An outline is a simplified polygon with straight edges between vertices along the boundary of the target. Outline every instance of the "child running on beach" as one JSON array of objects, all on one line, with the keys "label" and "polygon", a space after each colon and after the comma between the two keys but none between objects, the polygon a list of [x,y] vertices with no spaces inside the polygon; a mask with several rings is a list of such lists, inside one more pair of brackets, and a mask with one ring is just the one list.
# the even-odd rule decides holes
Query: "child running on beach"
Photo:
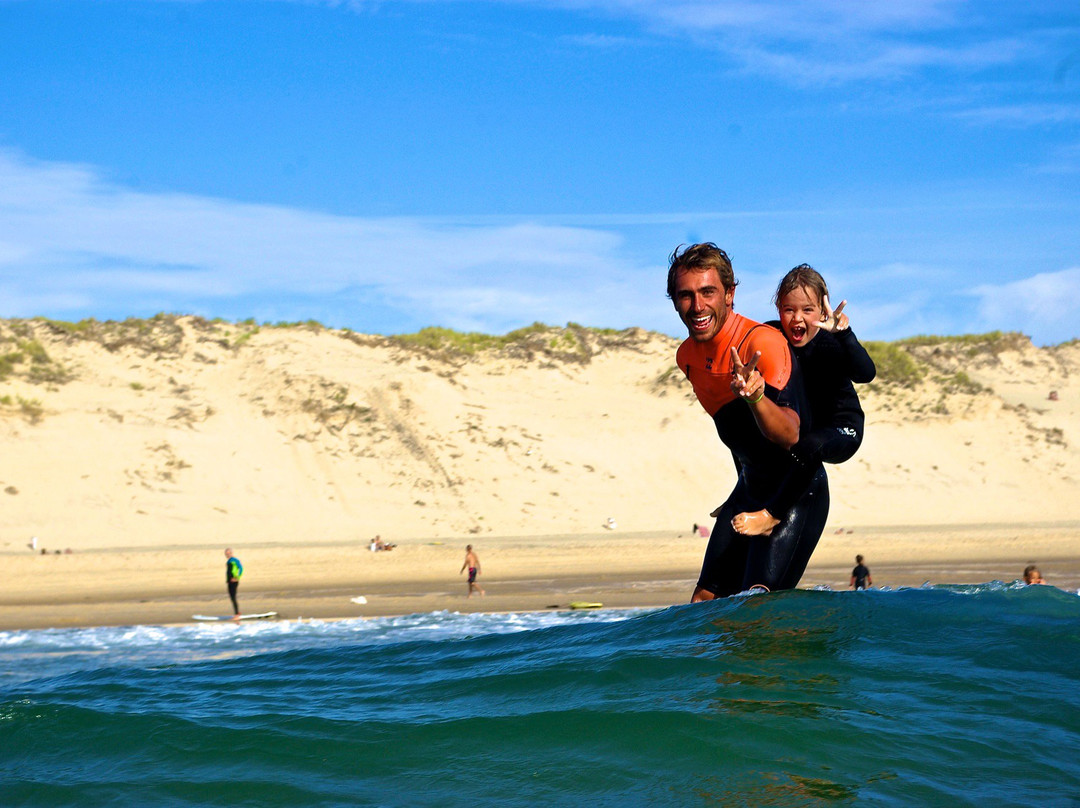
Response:
[{"label": "child running on beach", "polygon": [[864,383],[872,381],[876,374],[875,365],[850,328],[849,318],[843,311],[847,301],[843,300],[835,310],[830,307],[827,286],[822,276],[808,264],[801,264],[787,273],[778,286],[774,299],[780,319],[768,324],[778,326],[786,336],[800,365],[811,413],[811,429],[791,450],[795,466],[777,492],[761,511],[738,513],[732,520],[733,529],[745,535],[768,535],[810,483],[819,462],[842,463],[853,456],[861,444],[865,420],[853,382]]}]

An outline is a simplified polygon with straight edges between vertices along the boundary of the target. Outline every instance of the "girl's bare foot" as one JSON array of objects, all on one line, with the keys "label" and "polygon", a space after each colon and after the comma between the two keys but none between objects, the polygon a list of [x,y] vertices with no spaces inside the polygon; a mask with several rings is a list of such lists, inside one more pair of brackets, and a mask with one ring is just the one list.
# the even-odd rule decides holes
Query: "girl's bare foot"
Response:
[{"label": "girl's bare foot", "polygon": [[763,536],[770,535],[773,528],[780,522],[766,510],[761,510],[756,512],[746,512],[738,514],[732,519],[732,526],[739,533],[744,535]]}]

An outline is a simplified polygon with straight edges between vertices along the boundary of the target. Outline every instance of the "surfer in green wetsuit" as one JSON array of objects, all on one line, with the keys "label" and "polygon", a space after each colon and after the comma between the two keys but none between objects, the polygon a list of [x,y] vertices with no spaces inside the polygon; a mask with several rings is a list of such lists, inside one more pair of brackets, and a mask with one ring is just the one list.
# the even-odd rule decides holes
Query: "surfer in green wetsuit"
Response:
[{"label": "surfer in green wetsuit", "polygon": [[239,620],[241,613],[238,605],[237,594],[238,584],[243,572],[243,568],[239,559],[234,557],[232,548],[226,548],[224,552],[227,559],[226,568],[226,577],[228,593],[234,609],[234,620]]}]

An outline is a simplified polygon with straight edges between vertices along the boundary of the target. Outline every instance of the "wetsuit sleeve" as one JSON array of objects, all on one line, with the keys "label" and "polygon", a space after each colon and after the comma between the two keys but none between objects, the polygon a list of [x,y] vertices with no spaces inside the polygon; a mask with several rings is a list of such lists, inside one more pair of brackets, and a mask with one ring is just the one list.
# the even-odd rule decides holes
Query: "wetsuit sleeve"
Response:
[{"label": "wetsuit sleeve", "polygon": [[876,377],[876,368],[874,362],[854,334],[852,330],[849,328],[844,330],[833,332],[843,353],[844,368],[847,376],[855,383],[868,383]]}]

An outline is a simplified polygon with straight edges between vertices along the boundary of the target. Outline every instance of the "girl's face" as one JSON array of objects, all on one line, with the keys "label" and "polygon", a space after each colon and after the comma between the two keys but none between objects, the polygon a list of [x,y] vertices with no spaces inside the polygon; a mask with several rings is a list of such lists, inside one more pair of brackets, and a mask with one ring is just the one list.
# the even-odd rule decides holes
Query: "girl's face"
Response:
[{"label": "girl's face", "polygon": [[814,291],[805,286],[800,286],[785,294],[778,303],[778,310],[781,328],[791,345],[797,347],[807,344],[818,332],[823,313],[821,302]]}]

